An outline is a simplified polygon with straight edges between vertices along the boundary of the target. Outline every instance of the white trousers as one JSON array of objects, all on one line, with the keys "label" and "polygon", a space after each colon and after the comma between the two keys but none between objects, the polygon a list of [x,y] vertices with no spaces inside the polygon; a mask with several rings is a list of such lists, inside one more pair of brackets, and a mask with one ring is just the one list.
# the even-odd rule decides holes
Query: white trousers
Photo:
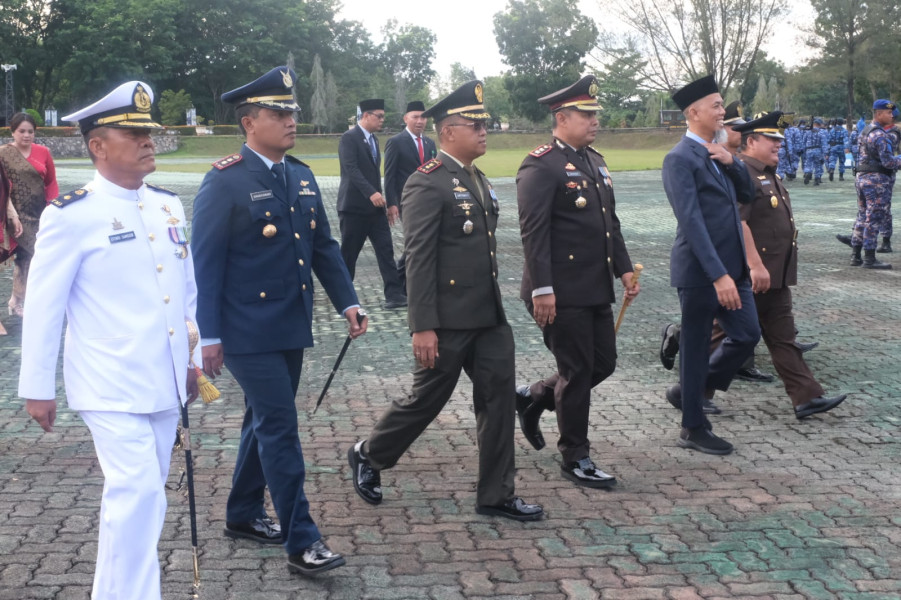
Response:
[{"label": "white trousers", "polygon": [[180,411],[175,407],[158,413],[142,414],[102,411],[81,411],[80,415],[91,431],[96,452],[105,478],[100,513],[100,526],[97,561],[91,600],[160,600],[160,570],[157,546],[164,523],[166,508],[165,487]]}]

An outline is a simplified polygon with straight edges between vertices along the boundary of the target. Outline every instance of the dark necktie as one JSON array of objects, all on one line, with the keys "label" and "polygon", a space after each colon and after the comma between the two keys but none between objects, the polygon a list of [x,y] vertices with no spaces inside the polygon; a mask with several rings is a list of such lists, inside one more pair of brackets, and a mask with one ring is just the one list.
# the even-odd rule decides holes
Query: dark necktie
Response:
[{"label": "dark necktie", "polygon": [[377,150],[376,141],[374,135],[369,135],[369,143],[373,162],[376,162],[377,158]]},{"label": "dark necktie", "polygon": [[417,135],[416,140],[420,164],[424,164],[424,150],[421,137]]},{"label": "dark necktie", "polygon": [[271,169],[272,172],[276,181],[275,185],[277,190],[279,190],[284,197],[287,193],[287,189],[285,175],[285,165],[282,163],[274,163]]},{"label": "dark necktie", "polygon": [[477,174],[473,165],[464,166],[464,170],[468,173],[476,189],[479,201],[481,202],[484,198],[483,192],[480,180],[478,174]]},{"label": "dark necktie", "polygon": [[587,152],[585,148],[581,148],[577,150],[576,149],[576,154],[588,165],[588,161]]}]

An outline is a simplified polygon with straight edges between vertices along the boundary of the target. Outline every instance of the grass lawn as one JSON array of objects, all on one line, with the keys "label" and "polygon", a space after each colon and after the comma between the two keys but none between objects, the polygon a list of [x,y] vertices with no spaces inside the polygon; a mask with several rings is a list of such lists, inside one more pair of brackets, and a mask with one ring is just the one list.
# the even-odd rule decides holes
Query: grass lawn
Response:
[{"label": "grass lawn", "polygon": [[[593,146],[603,153],[611,171],[637,171],[661,168],[664,156],[680,138],[682,131],[649,131],[601,132]],[[239,150],[243,139],[238,136],[187,136],[182,139],[180,150],[161,156],[157,166],[159,171],[203,173],[209,170],[210,162]],[[490,177],[514,176],[525,155],[534,148],[550,139],[550,134],[530,133],[499,133],[489,135],[487,154],[478,160],[477,164]],[[309,165],[318,176],[340,175],[337,155],[338,135],[328,136],[299,136],[294,150],[290,153]],[[390,134],[384,133],[380,135],[382,145]],[[169,162],[168,157],[182,160]]]}]

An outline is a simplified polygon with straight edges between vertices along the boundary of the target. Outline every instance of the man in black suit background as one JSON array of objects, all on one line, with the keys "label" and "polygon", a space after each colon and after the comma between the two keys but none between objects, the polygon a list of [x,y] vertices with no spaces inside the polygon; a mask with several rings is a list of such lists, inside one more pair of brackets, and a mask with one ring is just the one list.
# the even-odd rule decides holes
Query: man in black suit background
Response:
[{"label": "man in black suit background", "polygon": [[397,205],[389,206],[382,192],[380,172],[381,157],[375,132],[380,131],[385,117],[384,103],[382,99],[362,100],[359,105],[361,113],[358,124],[343,134],[339,143],[340,180],[337,204],[341,236],[341,252],[352,278],[355,274],[355,264],[365,241],[369,239],[373,247],[384,284],[385,308],[392,309],[406,306],[406,296],[398,274],[394,259],[390,228],[399,216]]},{"label": "man in black suit background", "polygon": [[[425,107],[423,101],[412,101],[407,105],[403,120],[406,125],[405,129],[387,141],[385,149],[385,170],[384,185],[387,207],[397,207],[399,215],[402,219],[401,206],[401,199],[404,186],[409,176],[424,163],[438,154],[434,141],[423,135],[428,119],[423,114]],[[405,287],[406,279],[404,254],[397,260],[397,272],[403,286]]]}]

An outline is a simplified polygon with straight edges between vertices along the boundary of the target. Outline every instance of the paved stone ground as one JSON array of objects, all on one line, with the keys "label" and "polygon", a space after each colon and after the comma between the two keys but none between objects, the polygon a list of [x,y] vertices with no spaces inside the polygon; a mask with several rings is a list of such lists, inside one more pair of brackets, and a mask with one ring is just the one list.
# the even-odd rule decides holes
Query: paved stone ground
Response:
[{"label": "paved stone ground", "polygon": [[[372,315],[370,333],[353,345],[319,414],[309,414],[343,339],[345,328],[320,294],[316,306],[316,347],[309,351],[297,403],[301,409],[300,432],[308,465],[307,489],[316,518],[332,547],[347,556],[348,566],[312,580],[289,575],[282,550],[223,538],[224,512],[242,413],[242,394],[229,376],[217,380],[224,397],[210,406],[192,405],[203,599],[287,599],[580,600],[596,598],[710,598],[901,598],[901,497],[898,443],[901,333],[897,307],[900,271],[874,272],[846,266],[849,252],[832,237],[849,230],[856,208],[852,182],[791,187],[801,235],[801,280],[794,297],[801,338],[822,343],[807,359],[829,392],[849,392],[845,405],[832,413],[797,422],[781,384],[737,383],[718,399],[726,411],[714,420],[718,432],[737,445],[733,456],[713,457],[677,448],[678,414],[664,401],[663,392],[677,377],[658,365],[659,328],[679,315],[676,293],[668,286],[668,256],[675,226],[657,172],[615,174],[620,216],[633,259],[645,266],[642,295],[629,311],[620,334],[618,371],[594,391],[591,434],[596,462],[619,477],[619,487],[609,492],[577,488],[559,476],[559,457],[551,448],[537,453],[516,432],[517,492],[546,506],[547,520],[523,525],[473,514],[476,452],[470,387],[465,377],[449,405],[395,469],[383,473],[385,503],[373,508],[355,497],[345,459],[347,447],[367,433],[390,399],[409,393],[412,361],[404,312],[381,310],[381,283],[368,245],[358,266],[358,291]],[[91,583],[102,478],[87,431],[75,414],[63,407],[54,434],[44,434],[28,418],[16,393],[21,325],[14,317],[3,318],[11,334],[0,342],[0,599],[87,599]],[[498,241],[507,312],[516,334],[518,380],[527,383],[552,371],[552,359],[517,297],[522,262],[512,180],[497,180],[502,212]],[[173,490],[160,548],[165,600],[192,598],[188,508],[184,493]],[[177,189],[188,206],[199,183],[199,176],[155,174],[151,179]],[[63,166],[59,173],[63,189],[85,182],[89,172]],[[337,180],[321,180],[329,204],[333,204]],[[0,272],[0,299],[9,295],[9,270]],[[764,347],[758,348],[758,366],[773,371]],[[175,488],[182,462],[175,460],[170,484]],[[556,425],[545,417],[544,432],[552,438]]]}]

